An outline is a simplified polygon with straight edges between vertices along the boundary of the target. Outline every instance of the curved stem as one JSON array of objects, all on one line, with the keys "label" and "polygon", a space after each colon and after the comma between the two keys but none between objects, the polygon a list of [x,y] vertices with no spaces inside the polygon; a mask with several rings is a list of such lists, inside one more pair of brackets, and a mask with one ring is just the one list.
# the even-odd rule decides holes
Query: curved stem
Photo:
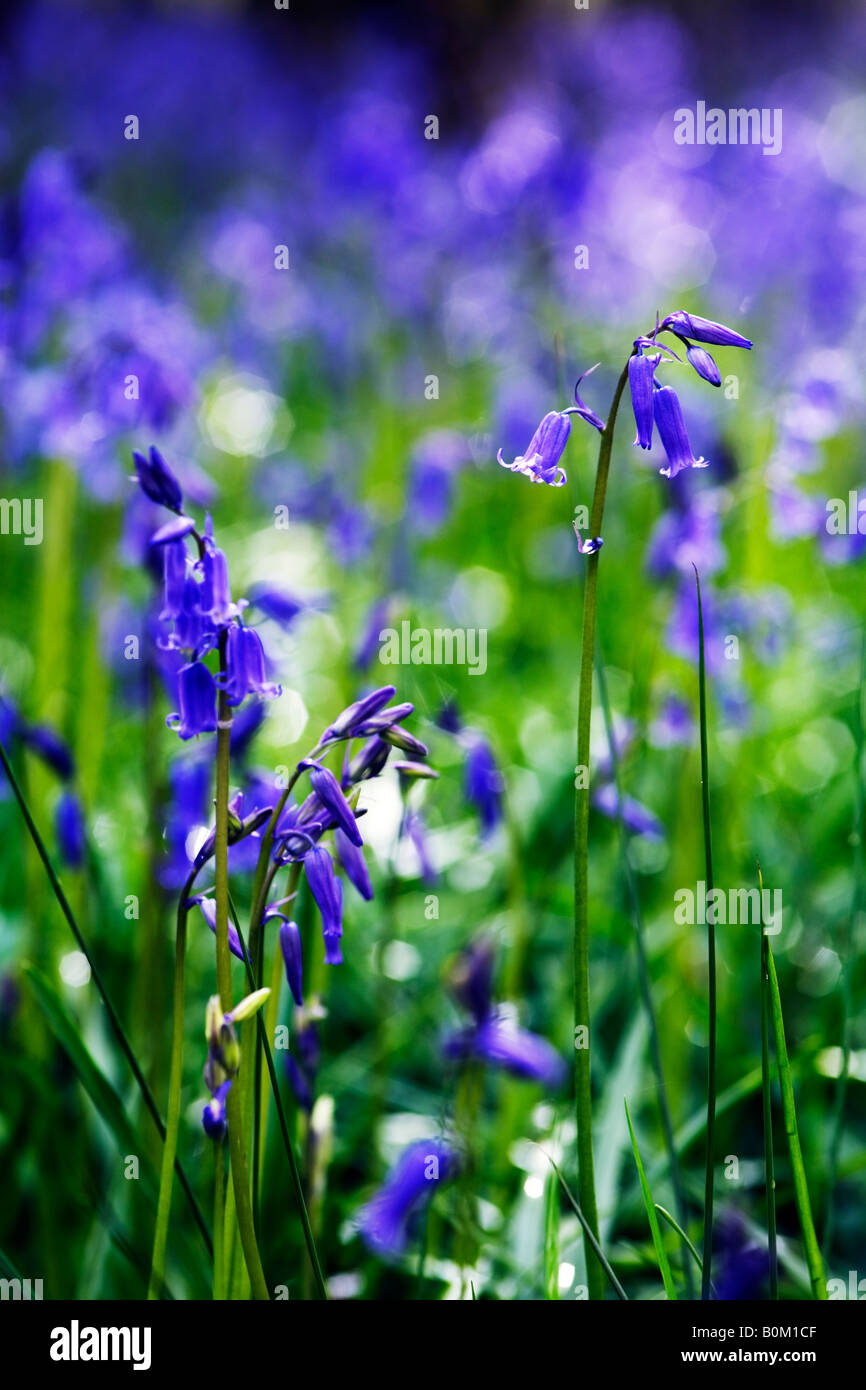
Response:
[{"label": "curved stem", "polygon": [[[593,1163],[590,1047],[588,877],[589,777],[578,773],[575,804],[574,907],[573,959],[574,963],[575,1089],[579,1173],[578,1177],[579,1205],[596,1244],[598,1239],[598,1220]],[[577,729],[577,765],[580,770],[589,768],[590,733],[599,551],[586,556]],[[598,536],[601,531],[616,416],[628,375],[627,362],[619,377],[600,444],[590,522],[590,536]],[[605,1277],[592,1240],[585,1249],[589,1298],[604,1299]]]}]

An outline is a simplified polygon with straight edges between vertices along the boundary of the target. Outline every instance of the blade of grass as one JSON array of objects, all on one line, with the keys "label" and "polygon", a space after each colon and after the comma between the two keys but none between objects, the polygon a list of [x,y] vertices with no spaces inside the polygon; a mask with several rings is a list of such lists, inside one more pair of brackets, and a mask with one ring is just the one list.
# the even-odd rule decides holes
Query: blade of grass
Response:
[{"label": "blade of grass", "polygon": [[677,1301],[677,1296],[670,1265],[664,1244],[650,1188],[640,1154],[629,1112],[627,1101],[624,1099],[625,1111],[634,1158],[658,1264],[667,1296],[670,1301]]},{"label": "blade of grass", "polygon": [[[761,935],[760,966],[763,1130],[768,1244],[770,1271],[770,1300],[778,1300],[778,1264],[776,1220],[774,1161],[771,1088],[769,1050],[769,1024],[770,1008],[768,970],[768,960],[769,940],[764,929],[763,916],[761,911],[760,919]],[[762,903],[763,884],[760,866],[757,867]]]},{"label": "blade of grass", "polygon": [[552,1167],[563,1190],[581,1226],[586,1241],[590,1244],[601,1267],[619,1298],[624,1301],[628,1301],[628,1296],[609,1263],[587,1220],[569,1188],[557,1165],[549,1154],[545,1154]]},{"label": "blade of grass", "polygon": [[[708,1062],[704,1230],[701,1298],[707,1300],[710,1294],[713,1235],[715,1119],[716,1113],[716,1041],[717,1035],[716,958],[714,908],[707,911],[708,981]],[[703,615],[699,574],[693,564],[696,579],[699,649],[699,694],[702,806],[705,859],[706,891],[709,900],[713,892],[713,872],[709,791],[705,651]]]},{"label": "blade of grass", "polygon": [[655,1209],[671,1226],[680,1236],[685,1246],[691,1254],[695,1261],[699,1270],[702,1270],[702,1262],[700,1254],[694,1244],[672,1214],[668,1212],[665,1208],[658,1203],[655,1203]]},{"label": "blade of grass", "polygon": [[804,1244],[805,1254],[813,1296],[817,1300],[826,1300],[828,1296],[823,1265],[812,1216],[805,1168],[799,1136],[791,1070],[787,1049],[781,1000],[774,958],[769,939],[765,937],[767,944],[767,970],[780,1086],[794,1186],[794,1193]]},{"label": "blade of grass", "polygon": [[[166,1127],[115,1009],[89,947],[78,925],[20,788],[2,742],[0,742],[0,758],[33,843],[42,862],[54,894],[79,948],[90,966],[92,979],[100,995],[112,1028],[161,1139],[165,1139]],[[180,1161],[176,1158],[174,1168],[205,1243],[209,1256],[212,1256],[211,1236]]]},{"label": "blade of grass", "polygon": [[[33,966],[25,964],[23,970],[54,1037],[67,1056],[76,1074],[98,1113],[116,1140],[121,1153],[135,1153],[140,1147],[122,1101],[91,1056],[57,993],[50,984]],[[143,1181],[143,1190],[153,1199],[156,1193],[156,1181],[146,1159],[142,1159],[141,1173]],[[160,1290],[171,1298],[163,1278],[160,1282]]]}]

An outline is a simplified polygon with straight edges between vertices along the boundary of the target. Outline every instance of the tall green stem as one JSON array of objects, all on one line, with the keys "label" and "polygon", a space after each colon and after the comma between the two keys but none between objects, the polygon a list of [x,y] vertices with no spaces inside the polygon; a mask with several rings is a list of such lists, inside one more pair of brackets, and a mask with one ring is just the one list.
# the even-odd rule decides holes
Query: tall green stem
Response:
[{"label": "tall green stem", "polygon": [[[590,1036],[588,883],[589,779],[580,772],[589,767],[591,716],[599,551],[586,556],[577,729],[577,761],[578,773],[575,806],[574,911],[573,957],[574,961],[575,1091],[579,1175],[578,1179],[579,1205],[597,1244],[598,1220],[593,1161]],[[600,443],[589,532],[595,538],[601,531],[616,416],[628,375],[627,363],[620,374]],[[586,1246],[587,1285],[590,1298],[604,1299],[605,1277],[591,1241]]]},{"label": "tall green stem", "polygon": [[[224,688],[220,689],[218,712],[216,789],[215,858],[216,942],[217,982],[223,1013],[231,1012],[231,974],[228,929],[228,807],[229,791],[231,714]],[[243,1131],[243,1106],[237,1082],[229,1090],[226,1103],[231,1170],[239,1235],[254,1297],[258,1300],[270,1300],[255,1236]],[[225,631],[220,638],[220,670],[225,675]]]},{"label": "tall green stem", "polygon": [[175,960],[173,994],[173,1025],[169,1080],[169,1093],[162,1161],[148,1299],[153,1300],[159,1297],[164,1283],[165,1261],[180,1117],[183,1064],[183,1044],[185,989],[185,958],[188,909],[186,905],[195,878],[192,873],[184,886],[178,901],[175,947]]},{"label": "tall green stem", "polygon": [[[762,1066],[762,1092],[766,1201],[770,1276],[770,1300],[778,1300],[778,1271],[773,1138],[772,1119],[772,1106],[769,1049],[769,1027],[770,1011],[768,958],[769,942],[761,919],[760,980],[760,987]],[[764,890],[759,868],[759,891]]]},{"label": "tall green stem", "polygon": [[687,1298],[694,1299],[694,1284],[688,1246],[688,1237],[683,1229],[688,1222],[683,1182],[676,1150],[673,1124],[664,1072],[659,1028],[652,993],[640,897],[634,871],[628,852],[628,840],[623,814],[623,795],[615,735],[607,689],[606,673],[602,653],[597,643],[596,665],[600,702],[603,711],[616,800],[621,859],[631,904],[637,952],[638,974],[642,999],[648,1020],[651,1060],[656,1080],[657,1097],[669,1167],[682,1244],[682,1263]]},{"label": "tall green stem", "polygon": [[[708,1007],[709,1019],[706,1148],[704,1232],[702,1271],[702,1300],[710,1299],[714,1200],[714,1156],[716,1100],[716,1048],[717,1032],[716,961],[714,907],[707,910],[708,972]],[[713,900],[713,873],[709,793],[705,655],[703,618],[699,574],[694,566],[696,576],[699,648],[699,696],[702,804],[707,900]]]},{"label": "tall green stem", "polygon": [[216,1141],[213,1145],[214,1163],[214,1216],[213,1299],[218,1302],[225,1299],[224,1227],[225,1223],[225,1160],[222,1143]]}]

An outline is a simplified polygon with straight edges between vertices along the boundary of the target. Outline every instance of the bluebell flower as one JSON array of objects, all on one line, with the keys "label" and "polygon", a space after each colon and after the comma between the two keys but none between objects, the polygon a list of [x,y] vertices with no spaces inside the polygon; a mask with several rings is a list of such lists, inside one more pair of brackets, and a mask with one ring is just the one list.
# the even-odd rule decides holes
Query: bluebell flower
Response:
[{"label": "bluebell flower", "polygon": [[496,949],[491,936],[483,935],[475,939],[461,952],[449,974],[449,985],[456,999],[472,1016],[476,1023],[482,1023],[489,1017],[492,1005],[492,986]]},{"label": "bluebell flower", "polygon": [[403,702],[387,708],[354,724],[353,731],[353,737],[365,737],[375,734],[381,734],[384,738],[387,731],[392,732],[401,721],[409,716],[414,710],[414,705],[409,702]]},{"label": "bluebell flower", "polygon": [[257,584],[247,591],[250,605],[257,608],[265,617],[275,622],[286,631],[291,626],[295,618],[305,609],[305,604],[300,600],[271,585]]},{"label": "bluebell flower", "polygon": [[199,605],[202,612],[221,628],[227,626],[233,617],[238,615],[240,608],[232,600],[226,555],[213,541],[212,537],[206,533],[204,540],[204,552],[199,562],[198,567],[201,577]]},{"label": "bluebell flower", "polygon": [[675,695],[669,695],[664,700],[655,719],[650,726],[649,735],[650,741],[655,747],[664,748],[690,744],[693,738],[695,726],[690,706],[686,701]]},{"label": "bluebell flower", "polygon": [[280,946],[285,964],[287,981],[293,998],[298,1007],[303,1007],[302,986],[303,973],[302,966],[302,950],[300,934],[297,924],[286,917],[282,917],[279,933]]},{"label": "bluebell flower", "polygon": [[253,694],[266,698],[273,698],[281,694],[281,686],[266,680],[264,650],[259,635],[254,629],[231,623],[226,634],[226,664],[225,687],[227,702],[232,708],[240,705],[247,695]]},{"label": "bluebell flower", "polygon": [[408,511],[411,524],[425,534],[431,534],[446,520],[452,502],[455,476],[469,458],[469,448],[465,438],[453,430],[436,430],[419,440],[413,450],[410,463],[410,484]]},{"label": "bluebell flower", "polygon": [[392,751],[392,746],[376,734],[364,746],[349,764],[343,779],[343,786],[351,785],[374,778],[381,773]]},{"label": "bluebell flower", "polygon": [[419,811],[415,810],[406,813],[404,821],[404,834],[414,848],[417,856],[421,877],[426,884],[431,885],[437,881],[438,874],[429,851],[427,831],[425,820]]},{"label": "bluebell flower", "polygon": [[217,1142],[223,1141],[227,1130],[226,1105],[226,1098],[232,1084],[231,1077],[218,1086],[211,1099],[203,1108],[202,1117],[202,1125],[208,1137]]},{"label": "bluebell flower", "polygon": [[262,700],[248,702],[233,718],[230,736],[230,748],[233,760],[242,761],[249,750],[249,746],[265,719],[266,707]]},{"label": "bluebell flower", "polygon": [[[383,709],[396,692],[394,686],[388,685],[376,690],[344,709],[334,722],[324,731],[319,741],[320,745],[335,741],[357,736],[360,726]],[[414,707],[409,705],[407,713],[411,713]]]},{"label": "bluebell flower", "polygon": [[[181,616],[189,599],[187,584],[187,552],[184,540],[180,538],[166,543],[162,548],[164,595],[163,607],[159,617],[161,621],[176,620]],[[192,591],[197,600],[197,590]]]},{"label": "bluebell flower", "polygon": [[717,387],[721,387],[721,373],[716,363],[709,352],[703,348],[695,346],[689,346],[686,353],[688,362],[699,375],[710,384]]},{"label": "bluebell flower", "polygon": [[150,538],[150,546],[157,548],[184,539],[196,530],[194,519],[183,515],[179,515],[157,529]]},{"label": "bluebell flower", "polygon": [[326,767],[315,765],[310,768],[310,782],[318,798],[331,814],[335,822],[342,830],[344,834],[355,846],[360,847],[364,844],[359,830],[355,814],[333,773]]},{"label": "bluebell flower", "polygon": [[306,878],[321,915],[323,937],[325,945],[325,960],[327,964],[341,964],[343,960],[340,945],[342,933],[342,884],[335,874],[331,857],[324,847],[313,845],[306,854],[303,861]]},{"label": "bluebell flower", "polygon": [[683,339],[691,339],[698,342],[752,349],[752,341],[723,325],[683,311],[677,310],[666,316],[659,327],[663,330],[670,329]]},{"label": "bluebell flower", "polygon": [[19,735],[23,743],[39,756],[56,774],[62,781],[69,781],[74,777],[75,766],[72,754],[66,743],[49,727],[41,725],[24,724],[19,726]]},{"label": "bluebell flower", "polygon": [[655,385],[655,372],[661,360],[660,354],[649,356],[637,351],[628,360],[628,375],[633,411],[636,424],[636,436],[632,446],[647,449],[652,447],[653,418],[653,397]]},{"label": "bluebell flower", "polygon": [[542,420],[532,437],[524,455],[520,455],[510,464],[504,460],[501,448],[497,454],[497,460],[501,466],[528,477],[531,481],[561,488],[567,480],[565,470],[558,465],[572,428],[568,412],[551,411]]},{"label": "bluebell flower", "polygon": [[680,402],[672,387],[665,386],[655,389],[653,400],[654,417],[668,461],[668,467],[658,470],[664,477],[673,478],[684,468],[702,468],[709,465],[703,458],[695,458],[687,435]]},{"label": "bluebell flower", "polygon": [[382,631],[388,624],[388,620],[392,605],[391,597],[377,600],[370,609],[362,625],[360,638],[353,656],[353,666],[356,671],[363,673],[379,653],[381,640],[380,635]]},{"label": "bluebell flower", "polygon": [[[636,834],[659,840],[664,838],[664,829],[660,821],[644,805],[626,794],[622,800],[622,819],[626,829]],[[593,792],[592,801],[597,810],[612,820],[617,820],[619,804],[615,783],[609,782],[600,786]]]},{"label": "bluebell flower", "polygon": [[464,1061],[472,1058],[498,1066],[518,1077],[536,1081],[548,1088],[556,1088],[564,1082],[568,1070],[567,1065],[554,1047],[541,1037],[495,1016],[491,1016],[481,1023],[469,1026],[451,1035],[445,1042],[444,1051],[447,1057]]},{"label": "bluebell flower", "polygon": [[722,1215],[716,1226],[715,1236],[716,1252],[713,1283],[716,1298],[720,1301],[756,1301],[765,1297],[769,1276],[769,1253],[766,1247],[749,1238],[742,1218],[731,1212]]},{"label": "bluebell flower", "polygon": [[[216,913],[217,909],[216,900],[204,894],[198,894],[187,900],[186,906],[198,905],[206,922],[212,933],[216,936]],[[245,959],[239,935],[234,925],[229,921],[228,926],[228,939],[230,952],[241,961]]]},{"label": "bluebell flower", "polygon": [[361,1210],[358,1217],[359,1232],[368,1248],[382,1256],[398,1256],[404,1251],[409,1239],[412,1221],[431,1199],[439,1183],[453,1179],[460,1170],[459,1155],[454,1147],[440,1139],[418,1140],[405,1150],[377,1193]]},{"label": "bluebell flower", "polygon": [[64,790],[58,800],[55,811],[55,824],[61,862],[69,868],[78,869],[83,865],[85,853],[85,823],[80,801],[76,794],[70,790]]},{"label": "bluebell flower", "polygon": [[464,949],[450,971],[449,984],[454,997],[472,1016],[473,1023],[447,1036],[443,1045],[444,1056],[453,1060],[464,1061],[475,1059],[500,1067],[517,1076],[538,1081],[547,1087],[558,1087],[565,1078],[567,1067],[557,1051],[544,1039],[524,1029],[495,1009],[492,996],[492,984],[495,955],[494,943],[489,936],[480,936]]},{"label": "bluebell flower", "polygon": [[364,855],[362,851],[345,833],[338,825],[334,832],[335,848],[342,867],[348,878],[363,899],[370,901],[373,897],[373,891]]},{"label": "bluebell flower", "polygon": [[143,491],[150,500],[177,513],[182,512],[183,500],[182,493],[179,483],[156,446],[150,446],[148,460],[138,451],[133,451],[133,457],[136,467],[136,478]]},{"label": "bluebell flower", "polygon": [[180,710],[167,716],[166,723],[168,727],[175,729],[181,739],[187,740],[197,735],[216,731],[217,723],[216,703],[217,699],[217,690],[215,681],[209,670],[201,662],[193,661],[183,666],[178,673],[177,681]]},{"label": "bluebell flower", "polygon": [[480,735],[473,734],[466,739],[465,794],[470,803],[475,806],[481,821],[482,838],[489,836],[502,819],[503,779],[489,743]]},{"label": "bluebell flower", "polygon": [[315,1086],[319,1063],[318,1022],[326,1015],[317,998],[313,999],[303,1008],[297,1008],[294,1013],[292,1034],[293,1050],[287,1053],[285,1061],[286,1072],[298,1103],[309,1115],[313,1107]]},{"label": "bluebell flower", "polygon": [[209,798],[212,775],[210,759],[183,756],[174,760],[169,768],[170,798],[167,810],[163,835],[167,853],[158,870],[159,881],[166,888],[179,889],[187,879],[192,866],[192,856],[187,849],[192,832],[204,828],[209,812]]}]

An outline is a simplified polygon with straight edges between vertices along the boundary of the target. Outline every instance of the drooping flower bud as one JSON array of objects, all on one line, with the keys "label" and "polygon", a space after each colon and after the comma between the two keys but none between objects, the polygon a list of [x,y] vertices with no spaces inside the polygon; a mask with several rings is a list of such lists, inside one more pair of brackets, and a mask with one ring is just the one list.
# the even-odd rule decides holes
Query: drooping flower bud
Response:
[{"label": "drooping flower bud", "polygon": [[283,918],[279,931],[279,939],[285,965],[287,981],[294,1001],[300,1008],[303,1004],[302,987],[302,950],[299,928],[295,922]]},{"label": "drooping flower bud", "polygon": [[355,815],[335,777],[329,769],[315,764],[310,769],[310,782],[316,794],[324,806],[331,814],[348,839],[356,846],[361,847],[363,843],[357,824]]},{"label": "drooping flower bud", "polygon": [[183,500],[180,485],[158,449],[151,445],[148,460],[138,451],[133,451],[133,457],[136,467],[136,478],[143,491],[150,500],[175,512],[181,512]]}]

